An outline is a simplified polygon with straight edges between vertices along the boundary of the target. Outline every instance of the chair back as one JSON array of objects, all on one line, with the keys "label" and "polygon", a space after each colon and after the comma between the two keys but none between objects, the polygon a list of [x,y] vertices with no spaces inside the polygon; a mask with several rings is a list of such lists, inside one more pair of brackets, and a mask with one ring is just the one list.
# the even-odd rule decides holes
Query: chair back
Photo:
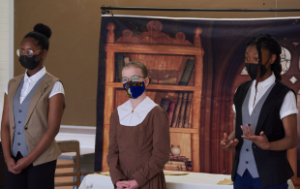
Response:
[{"label": "chair back", "polygon": [[55,182],[55,187],[64,186],[76,186],[77,188],[78,189],[80,184],[80,152],[79,141],[75,140],[71,140],[69,141],[59,141],[57,142],[60,149],[62,153],[75,152],[76,156],[75,157],[75,161],[72,162],[74,163],[62,164],[57,164],[56,169],[67,168],[73,168],[73,172],[67,172],[59,173],[55,173],[55,177],[68,177],[73,176],[73,178],[76,177],[76,181],[70,182]]}]

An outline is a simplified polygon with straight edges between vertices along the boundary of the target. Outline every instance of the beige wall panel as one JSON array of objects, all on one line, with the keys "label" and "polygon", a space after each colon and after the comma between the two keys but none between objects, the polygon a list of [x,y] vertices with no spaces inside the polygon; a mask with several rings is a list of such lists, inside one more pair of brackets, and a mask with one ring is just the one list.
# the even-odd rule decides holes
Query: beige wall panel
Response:
[{"label": "beige wall panel", "polygon": [[[263,5],[263,0],[204,0],[200,1],[196,0],[146,0],[142,1],[132,0],[97,0],[53,0],[49,1],[33,0],[25,0],[27,1],[15,0],[15,49],[17,49],[22,39],[28,32],[32,31],[34,25],[40,22],[50,26],[53,32],[50,42],[50,49],[45,64],[48,71],[62,80],[65,86],[67,107],[63,119],[62,124],[67,125],[96,126],[96,105],[97,85],[98,63],[98,53],[101,18],[101,11],[100,7],[104,5],[108,6],[149,7],[200,8],[241,8],[245,9],[254,8],[300,8],[300,2],[297,0],[265,0],[265,5]],[[131,11],[113,11],[114,14],[130,14],[160,16],[189,17],[233,18],[265,17],[286,16],[300,16],[300,12],[294,13],[256,12],[247,13],[233,12],[179,12]],[[14,74],[19,75],[25,71],[20,65],[15,55],[15,67]]]}]

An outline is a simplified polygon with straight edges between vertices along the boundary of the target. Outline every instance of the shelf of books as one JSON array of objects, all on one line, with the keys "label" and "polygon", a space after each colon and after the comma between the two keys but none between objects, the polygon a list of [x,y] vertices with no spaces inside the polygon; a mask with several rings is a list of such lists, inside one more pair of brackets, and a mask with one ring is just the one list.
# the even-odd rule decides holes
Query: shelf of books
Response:
[{"label": "shelf of books", "polygon": [[200,172],[200,157],[199,153],[200,149],[199,143],[200,111],[201,101],[203,66],[203,51],[200,37],[201,29],[196,27],[193,45],[190,41],[185,40],[185,36],[182,32],[176,33],[176,39],[170,37],[160,31],[156,30],[162,27],[160,21],[150,21],[147,25],[148,32],[135,36],[128,30],[123,30],[123,36],[115,41],[113,32],[114,28],[112,22],[107,27],[109,31],[107,35],[106,58],[105,102],[104,121],[104,134],[102,171],[107,171],[106,157],[108,148],[108,140],[109,124],[109,118],[112,111],[129,99],[123,89],[122,82],[122,69],[127,62],[134,61],[139,61],[146,65],[148,72],[152,79],[151,84],[146,87],[146,95],[159,105],[167,112],[169,120],[171,142],[170,151],[170,161],[164,166],[167,170],[190,171]]},{"label": "shelf of books", "polygon": [[[178,91],[200,91],[201,89],[201,87],[189,86],[177,86],[171,85],[155,84],[150,84],[147,88],[147,90],[155,90]],[[107,83],[107,86],[115,88],[123,88],[123,84],[118,82],[114,82],[112,83]]]},{"label": "shelf of books", "polygon": [[[169,119],[170,132],[179,133],[194,133],[194,134],[198,133],[198,130],[192,128],[192,112],[191,114],[192,106],[192,99],[193,93],[189,92],[180,92],[172,93],[161,91],[146,91],[146,95],[158,104],[168,113]],[[126,102],[129,99],[123,89],[116,89],[115,109],[120,105]]]}]

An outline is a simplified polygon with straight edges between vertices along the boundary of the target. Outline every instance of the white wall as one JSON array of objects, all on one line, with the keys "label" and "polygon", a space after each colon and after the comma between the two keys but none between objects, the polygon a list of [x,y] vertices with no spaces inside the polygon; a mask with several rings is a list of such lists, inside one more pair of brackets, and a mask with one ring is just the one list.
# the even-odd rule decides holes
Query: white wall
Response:
[{"label": "white wall", "polygon": [[[13,76],[13,62],[12,58],[13,32],[13,0],[0,0],[0,121],[2,117],[3,104],[4,98],[4,91],[9,79]],[[10,65],[11,62],[11,67]]]}]

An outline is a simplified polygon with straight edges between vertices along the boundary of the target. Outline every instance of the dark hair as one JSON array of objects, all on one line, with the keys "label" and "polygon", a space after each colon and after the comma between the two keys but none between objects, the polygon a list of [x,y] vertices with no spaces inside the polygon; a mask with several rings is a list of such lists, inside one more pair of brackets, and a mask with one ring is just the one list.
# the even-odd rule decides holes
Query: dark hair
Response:
[{"label": "dark hair", "polygon": [[44,50],[48,50],[49,48],[49,38],[50,38],[52,33],[51,29],[47,26],[41,23],[39,23],[34,26],[34,31],[29,32],[23,39],[26,38],[32,38],[37,42],[36,46],[37,45],[41,46],[41,49]]},{"label": "dark hair", "polygon": [[152,79],[151,78],[148,74],[148,72],[147,68],[143,63],[136,61],[131,61],[126,64],[125,65],[122,69],[123,69],[126,67],[134,66],[132,67],[140,68],[144,77],[145,78],[149,78],[149,84],[150,84]]},{"label": "dark hair", "polygon": [[281,59],[280,55],[282,50],[280,45],[271,35],[267,34],[260,34],[250,38],[249,42],[247,43],[247,47],[249,46],[256,45],[257,50],[259,55],[259,62],[261,65],[261,59],[262,61],[261,54],[261,49],[264,49],[269,50],[270,54],[270,55],[275,54],[276,55],[276,59],[274,63],[271,65],[271,69],[274,73],[275,76],[277,80],[281,80],[281,73],[282,69],[281,62],[280,64]]}]

